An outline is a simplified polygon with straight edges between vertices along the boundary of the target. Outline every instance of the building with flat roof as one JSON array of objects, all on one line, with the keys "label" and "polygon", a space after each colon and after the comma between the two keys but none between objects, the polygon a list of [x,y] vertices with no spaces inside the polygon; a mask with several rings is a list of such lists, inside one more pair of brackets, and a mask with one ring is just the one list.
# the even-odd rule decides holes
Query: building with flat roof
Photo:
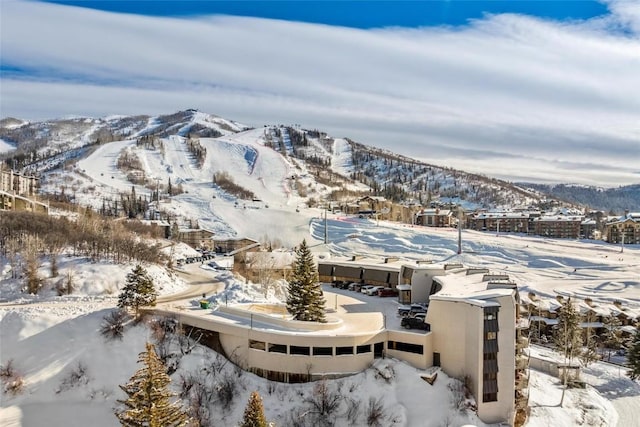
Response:
[{"label": "building with flat roof", "polygon": [[34,176],[25,175],[10,169],[4,169],[0,163],[0,210],[30,211],[35,212],[48,213],[49,209],[49,205],[36,200],[36,193],[39,179]]},{"label": "building with flat roof", "polygon": [[442,289],[431,297],[426,319],[431,325],[434,365],[440,366],[450,376],[467,378],[467,385],[476,399],[479,417],[486,422],[493,423],[505,421],[512,423],[516,417],[526,417],[528,397],[528,359],[523,350],[529,343],[522,329],[527,324],[519,321],[519,296],[517,285],[509,281],[507,277],[493,278],[487,274],[467,274],[464,270],[454,274],[435,277],[434,280]]},{"label": "building with flat roof", "polygon": [[371,259],[353,257],[349,259],[320,259],[318,267],[321,282],[344,281],[373,284],[400,289],[400,303],[424,303],[427,308],[425,330],[404,330],[396,313],[398,306],[391,300],[325,287],[324,291],[327,313],[327,323],[292,321],[283,305],[264,304],[220,305],[213,312],[197,310],[172,312],[183,324],[211,331],[218,350],[245,369],[272,380],[288,382],[298,382],[349,375],[365,370],[376,358],[393,357],[406,362],[419,369],[439,366],[448,375],[463,380],[476,399],[479,417],[487,423],[514,422],[516,415],[527,416],[528,359],[521,352],[529,343],[519,330],[519,296],[517,287],[506,275],[489,273],[486,269],[465,267],[458,263],[432,263],[401,260],[395,258]]}]

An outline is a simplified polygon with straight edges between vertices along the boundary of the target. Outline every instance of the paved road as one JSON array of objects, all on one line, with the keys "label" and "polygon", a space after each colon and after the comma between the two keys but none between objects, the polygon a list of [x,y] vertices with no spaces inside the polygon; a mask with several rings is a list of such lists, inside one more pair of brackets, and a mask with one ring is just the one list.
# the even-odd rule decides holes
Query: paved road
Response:
[{"label": "paved road", "polygon": [[210,295],[224,290],[224,283],[217,281],[212,271],[201,269],[199,263],[185,264],[182,268],[175,270],[178,276],[188,284],[189,288],[183,291],[173,294],[159,297],[156,302],[158,304],[164,304],[201,297],[203,294]]}]

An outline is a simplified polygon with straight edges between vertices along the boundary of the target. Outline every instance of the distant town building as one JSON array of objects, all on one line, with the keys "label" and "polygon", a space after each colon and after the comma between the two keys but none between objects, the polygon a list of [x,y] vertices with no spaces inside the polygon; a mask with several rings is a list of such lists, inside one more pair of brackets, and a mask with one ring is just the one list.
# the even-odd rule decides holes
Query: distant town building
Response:
[{"label": "distant town building", "polygon": [[454,224],[454,216],[452,210],[436,208],[434,209],[422,209],[416,214],[415,219],[415,224],[418,225],[433,227],[452,227]]},{"label": "distant town building", "polygon": [[213,238],[214,232],[201,228],[198,229],[180,229],[177,236],[178,240],[185,243],[194,248],[205,248],[209,249],[212,248]]},{"label": "distant town building", "polygon": [[26,175],[11,170],[5,169],[0,164],[0,210],[19,210],[48,213],[48,204],[37,201],[35,197],[38,186],[38,177]]},{"label": "distant town building", "polygon": [[624,238],[624,244],[640,244],[640,212],[630,213],[627,211],[624,215],[612,221],[605,224],[605,229],[604,234],[608,243],[621,244]]},{"label": "distant town building", "polygon": [[555,238],[563,238],[578,239],[581,234],[581,225],[584,220],[583,216],[548,215],[543,215],[533,220],[534,228],[534,232],[533,234],[546,237]]},{"label": "distant town building", "polygon": [[467,227],[474,230],[481,231],[526,233],[529,233],[529,222],[533,217],[531,213],[527,212],[478,212],[467,217]]}]

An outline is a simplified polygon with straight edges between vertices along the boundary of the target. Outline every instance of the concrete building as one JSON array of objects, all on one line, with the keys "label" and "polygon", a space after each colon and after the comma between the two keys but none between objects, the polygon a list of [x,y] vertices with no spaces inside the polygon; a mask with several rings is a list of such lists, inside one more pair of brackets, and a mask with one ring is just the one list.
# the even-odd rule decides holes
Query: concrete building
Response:
[{"label": "concrete building", "polygon": [[415,216],[415,224],[418,225],[433,227],[452,227],[454,224],[454,216],[452,210],[436,208],[434,209],[421,209]]},{"label": "concrete building", "polygon": [[616,244],[622,243],[624,238],[624,244],[640,244],[640,212],[636,213],[632,213],[626,212],[625,214],[617,219],[605,224],[605,229],[604,233],[608,242]]},{"label": "concrete building", "polygon": [[37,201],[35,197],[38,186],[38,178],[31,176],[21,174],[12,170],[3,169],[0,164],[0,210],[12,210],[48,213],[49,208],[48,204]]},{"label": "concrete building", "polygon": [[180,229],[177,236],[178,240],[189,245],[194,248],[205,248],[210,249],[212,246],[214,232],[204,229],[200,228],[198,229]]},{"label": "concrete building", "polygon": [[397,306],[390,300],[364,296],[344,290],[325,289],[327,323],[292,321],[283,306],[268,304],[247,304],[217,307],[214,311],[170,311],[181,323],[209,331],[211,340],[220,352],[245,369],[272,380],[288,382],[302,382],[323,378],[350,375],[367,369],[376,358],[394,357],[422,370],[438,365],[449,376],[463,379],[476,400],[479,418],[488,423],[513,422],[517,415],[527,413],[527,359],[520,352],[529,342],[519,334],[519,297],[517,286],[504,275],[491,275],[484,269],[470,269],[458,264],[421,264],[391,259],[377,260],[355,258],[350,260],[322,260],[319,266],[321,280],[336,279],[409,287],[408,301],[428,303],[426,322],[430,324],[426,331],[407,331],[400,328],[399,321],[382,312],[353,310],[366,302],[348,296],[355,295],[387,302],[394,312]]},{"label": "concrete building", "polygon": [[443,289],[431,296],[426,320],[431,324],[433,360],[434,365],[440,366],[450,376],[467,379],[467,385],[476,398],[479,416],[484,422],[495,423],[505,421],[512,422],[518,414],[522,417],[526,411],[528,399],[528,359],[522,351],[529,344],[525,334],[521,334],[520,325],[523,329],[527,324],[519,321],[519,295],[516,284],[504,279],[494,280],[488,275],[460,273],[435,277],[434,281]]},{"label": "concrete building", "polygon": [[533,234],[545,237],[556,238],[564,238],[577,239],[580,237],[581,229],[581,225],[584,220],[584,216],[570,215],[543,215],[533,220],[534,229]]},{"label": "concrete building", "polygon": [[521,233],[528,233],[530,230],[530,222],[533,216],[528,212],[478,212],[467,217],[467,228],[474,230],[481,231],[501,232],[508,233],[512,232]]}]

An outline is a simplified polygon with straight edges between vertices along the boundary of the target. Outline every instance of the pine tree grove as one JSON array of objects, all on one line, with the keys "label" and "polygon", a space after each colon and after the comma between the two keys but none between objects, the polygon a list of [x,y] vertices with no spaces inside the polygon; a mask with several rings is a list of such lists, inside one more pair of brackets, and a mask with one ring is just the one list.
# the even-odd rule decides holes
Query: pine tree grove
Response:
[{"label": "pine tree grove", "polygon": [[304,239],[296,253],[297,255],[292,276],[288,286],[287,310],[292,314],[295,320],[325,322],[325,316],[324,309],[325,303],[321,287],[319,283],[318,275],[314,259]]},{"label": "pine tree grove", "polygon": [[245,410],[243,419],[239,427],[267,427],[268,425],[264,412],[263,404],[262,399],[260,395],[257,391],[251,393],[247,406]]},{"label": "pine tree grove", "polygon": [[628,348],[627,361],[626,365],[629,369],[626,374],[633,380],[640,378],[640,326],[638,326],[634,335],[629,343]]},{"label": "pine tree grove", "polygon": [[127,275],[126,283],[119,296],[118,305],[119,308],[133,308],[137,316],[140,306],[154,305],[158,295],[152,280],[148,275],[147,271],[139,264]]},{"label": "pine tree grove", "polygon": [[117,402],[124,404],[124,410],[116,411],[116,415],[122,425],[128,427],[176,427],[187,426],[191,421],[187,414],[178,401],[170,401],[176,395],[167,388],[171,380],[166,372],[166,368],[157,355],[152,344],[146,343],[146,351],[140,353],[138,362],[145,365],[130,378],[128,383],[119,387],[128,395],[127,400],[121,400]]}]

